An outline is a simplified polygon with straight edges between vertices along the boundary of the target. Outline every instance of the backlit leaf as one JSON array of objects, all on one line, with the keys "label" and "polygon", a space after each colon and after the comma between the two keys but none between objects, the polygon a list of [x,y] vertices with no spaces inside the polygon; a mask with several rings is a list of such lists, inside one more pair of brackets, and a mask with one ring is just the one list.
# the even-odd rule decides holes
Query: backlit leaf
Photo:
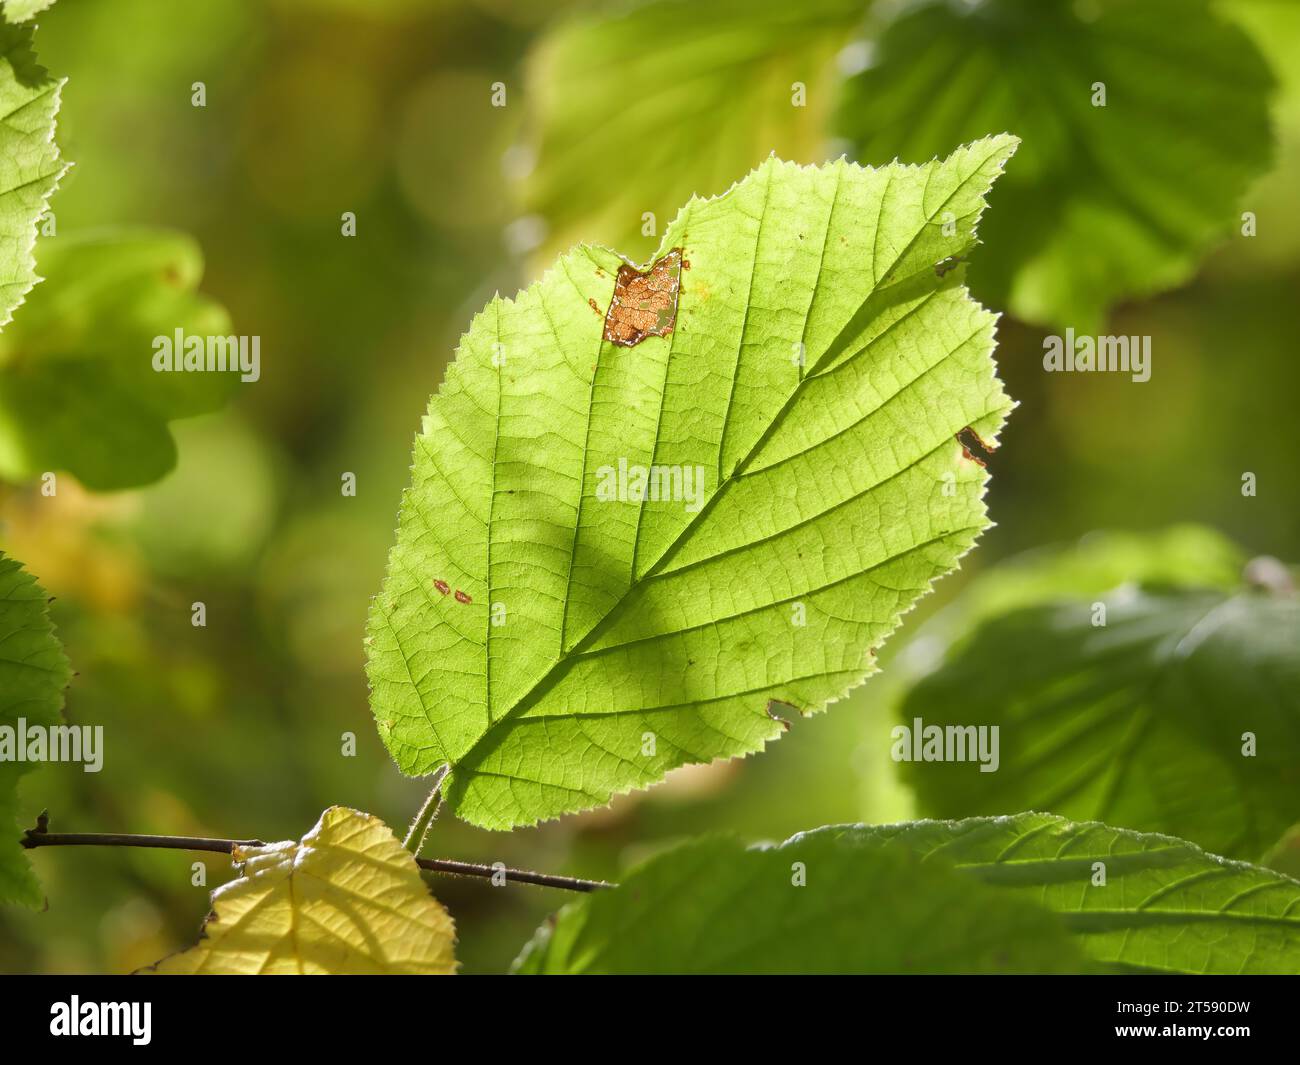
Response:
[{"label": "backlit leaf", "polygon": [[[0,21],[0,113],[5,117],[0,125],[0,329],[8,325],[17,307],[39,279],[33,257],[38,221],[46,210],[47,203],[66,168],[53,137],[63,81],[52,78],[36,61],[32,48],[33,28]],[[27,17],[6,7],[6,18]]]},{"label": "backlit leaf", "polygon": [[[992,363],[994,316],[969,299],[952,259],[970,249],[985,193],[1017,142],[1003,135],[960,149],[943,162],[867,170],[845,161],[815,169],[771,160],[717,200],[692,200],[668,229],[658,259],[681,248],[680,287],[670,331],[627,346],[603,339],[622,260],[612,252],[582,245],[515,300],[496,299],[474,320],[425,419],[385,583],[370,617],[368,674],[379,732],[403,771],[419,775],[450,765],[444,794],[453,812],[481,826],[504,829],[605,803],[615,793],[656,783],[672,767],[758,751],[787,726],[778,715],[816,712],[860,683],[873,669],[873,652],[933,580],[952,569],[985,526],[984,469],[955,437],[969,427],[991,447],[1009,407]],[[667,470],[645,502],[632,471]]]},{"label": "backlit leaf", "polygon": [[378,818],[341,807],[331,807],[300,842],[287,841],[259,847],[237,847],[232,858],[242,866],[242,876],[213,891],[213,912],[196,947],[162,960],[146,972],[169,975],[215,974],[282,975],[452,974],[455,970],[453,922],[444,908],[429,893],[413,857]]}]

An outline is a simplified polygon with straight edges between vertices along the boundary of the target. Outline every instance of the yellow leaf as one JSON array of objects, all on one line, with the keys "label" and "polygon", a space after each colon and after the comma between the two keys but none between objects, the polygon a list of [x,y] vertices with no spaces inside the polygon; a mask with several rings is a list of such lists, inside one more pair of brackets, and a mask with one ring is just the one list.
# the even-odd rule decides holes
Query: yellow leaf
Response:
[{"label": "yellow leaf", "polygon": [[453,922],[444,907],[430,895],[414,859],[379,818],[342,807],[330,807],[300,842],[287,841],[258,847],[236,847],[232,858],[243,867],[241,877],[213,891],[213,912],[205,925],[203,938],[189,950],[166,957],[146,972],[161,974],[452,974],[455,970]]}]

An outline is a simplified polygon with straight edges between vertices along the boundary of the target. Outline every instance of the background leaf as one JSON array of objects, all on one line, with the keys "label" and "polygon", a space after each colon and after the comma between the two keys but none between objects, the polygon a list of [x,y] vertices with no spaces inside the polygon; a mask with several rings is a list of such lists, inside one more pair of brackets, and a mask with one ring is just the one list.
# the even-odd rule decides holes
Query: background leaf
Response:
[{"label": "background leaf", "polygon": [[289,841],[258,847],[237,847],[232,858],[242,866],[242,876],[213,891],[213,910],[198,945],[161,961],[147,972],[166,975],[377,975],[450,974],[455,972],[453,923],[443,906],[430,895],[413,857],[378,818],[341,807],[331,807],[299,844]]},{"label": "background leaf", "polygon": [[[20,717],[30,726],[52,726],[60,723],[65,691],[71,676],[70,666],[47,614],[47,594],[18,562],[0,552],[0,727],[17,730]],[[42,906],[45,897],[19,841],[20,827],[17,793],[19,778],[36,767],[33,763],[7,759],[0,760],[0,847],[0,903],[20,903],[35,908]]]},{"label": "background leaf", "polygon": [[1022,552],[974,575],[954,600],[924,622],[898,656],[899,669],[916,677],[935,668],[936,653],[989,619],[1026,606],[1036,606],[1064,598],[1097,597],[1127,585],[1178,586],[1229,591],[1239,588],[1247,554],[1228,538],[1208,527],[1186,524],[1151,531],[1093,530],[1074,543],[1049,545]]},{"label": "background leaf", "polygon": [[1089,967],[1058,919],[1038,906],[977,882],[938,861],[922,863],[908,847],[861,847],[849,832],[824,830],[795,837],[776,848],[746,848],[731,838],[696,840],[663,853],[632,872],[618,889],[599,892],[563,909],[552,927],[544,925],[515,965],[522,974],[877,973],[1054,973],[1083,971]]},{"label": "background leaf", "polygon": [[[1185,841],[1038,813],[1006,817],[825,827],[797,835],[778,847],[746,849],[731,839],[697,840],[666,851],[625,877],[622,886],[570,905],[538,932],[515,964],[520,973],[887,972],[1166,972],[1192,974],[1300,974],[1300,883],[1277,872],[1209,855]],[[792,885],[801,871],[807,886]]]},{"label": "background leaf", "polygon": [[[509,828],[604,803],[615,793],[657,782],[672,767],[757,751],[785,727],[772,705],[811,714],[855,686],[872,670],[872,652],[931,581],[951,569],[985,526],[984,472],[954,437],[970,425],[992,446],[1010,404],[992,370],[993,316],[968,299],[958,271],[935,268],[970,247],[985,192],[1016,144],[1001,136],[959,150],[942,163],[868,170],[843,162],[819,169],[770,161],[721,199],[690,202],[667,232],[662,251],[685,249],[674,332],[625,349],[602,339],[602,320],[621,262],[610,252],[581,246],[515,301],[496,299],[473,323],[424,422],[385,584],[370,614],[368,674],[379,732],[405,773],[452,767],[443,792],[455,813],[484,827]],[[601,500],[600,485],[618,465],[692,468],[707,489],[694,512],[680,501]],[[936,219],[947,209],[960,221],[948,236]]]},{"label": "background leaf", "polygon": [[[808,837],[829,836],[863,848],[904,846],[924,860],[953,865],[1000,892],[1059,913],[1087,956],[1115,971],[1202,974],[1300,974],[1300,883],[1274,871],[1214,856],[1185,841],[1092,823],[1075,823],[1051,814],[1023,813],[1014,816],[943,822],[925,821],[885,826],[835,826],[817,830]],[[1096,884],[1096,862],[1104,864],[1105,884]]]},{"label": "background leaf", "polygon": [[175,446],[167,422],[218,408],[238,386],[238,375],[228,372],[155,372],[152,365],[154,336],[172,337],[178,327],[188,335],[228,335],[230,322],[222,307],[196,291],[203,269],[201,252],[190,237],[166,231],[126,230],[45,239],[38,254],[48,280],[32,294],[22,314],[0,336],[0,475],[17,481],[50,470],[68,470],[92,490],[119,489],[155,481],[175,465]]},{"label": "background leaf", "polygon": [[66,168],[53,137],[63,81],[51,78],[37,62],[32,49],[32,28],[0,22],[0,113],[5,117],[0,129],[0,329],[9,323],[17,306],[38,281],[33,256],[38,221]]},{"label": "background leaf", "polygon": [[1300,825],[1293,825],[1282,837],[1260,860],[1260,865],[1300,880]]},{"label": "background leaf", "polygon": [[[975,290],[977,295],[1030,321],[1097,334],[1109,306],[1124,298],[1162,291],[1187,281],[1210,242],[1238,229],[1241,196],[1270,160],[1268,102],[1273,80],[1267,65],[1247,35],[1200,0],[1102,0],[1085,8],[1068,0],[991,0],[972,6],[932,0],[889,25],[877,42],[875,62],[846,85],[838,123],[861,159],[927,158],[952,144],[1006,128],[1025,139],[1016,170],[991,198],[994,210]],[[1106,106],[1092,106],[1094,84],[1105,83]]]},{"label": "background leaf", "polygon": [[[1141,588],[1129,586],[1097,598],[1106,607],[1105,626],[1094,626],[1093,600],[1061,598],[993,617],[953,647],[936,669],[908,691],[898,715],[906,724],[1000,726],[1000,769],[986,774],[969,762],[909,762],[902,765],[923,812],[941,817],[1018,807],[1052,809],[1077,818],[1104,819],[1142,830],[1172,833],[1229,856],[1257,858],[1300,813],[1300,604],[1292,593]],[[1256,754],[1243,756],[1243,735],[1256,736]]]},{"label": "background leaf", "polygon": [[[654,235],[690,196],[718,194],[771,153],[800,162],[822,162],[834,88],[834,56],[863,15],[865,0],[807,0],[797,5],[760,0],[667,1],[626,6],[615,14],[588,14],[562,22],[544,37],[527,64],[525,91],[533,128],[527,152],[538,163],[523,181],[523,206],[545,220],[548,234],[539,256],[543,265],[581,239],[603,243],[639,258],[655,247]],[[802,82],[807,94],[803,106],[792,105],[792,85]],[[644,211],[654,213],[658,227],[648,236],[642,232]]]}]

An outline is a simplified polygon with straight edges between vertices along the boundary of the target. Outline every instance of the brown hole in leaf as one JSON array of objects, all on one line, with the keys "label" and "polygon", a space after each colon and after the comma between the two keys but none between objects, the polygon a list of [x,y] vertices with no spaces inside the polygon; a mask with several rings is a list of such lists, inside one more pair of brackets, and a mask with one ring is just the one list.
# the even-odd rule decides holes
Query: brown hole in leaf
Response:
[{"label": "brown hole in leaf", "polygon": [[975,453],[974,449],[978,449],[986,454],[996,450],[996,446],[991,446],[978,435],[969,425],[958,432],[954,438],[962,445],[963,457],[976,463],[983,468],[987,468],[987,463]]},{"label": "brown hole in leaf", "polygon": [[779,722],[784,730],[788,731],[791,724],[789,720],[776,712],[777,708],[784,709],[788,711],[792,711],[797,714],[802,714],[799,710],[791,704],[778,700],[769,700],[765,708],[767,716],[773,720]]},{"label": "brown hole in leaf", "polygon": [[620,265],[612,298],[604,320],[604,339],[619,346],[633,347],[649,336],[668,336],[675,327],[682,261],[682,248],[674,248],[657,260],[644,272],[629,264]]}]

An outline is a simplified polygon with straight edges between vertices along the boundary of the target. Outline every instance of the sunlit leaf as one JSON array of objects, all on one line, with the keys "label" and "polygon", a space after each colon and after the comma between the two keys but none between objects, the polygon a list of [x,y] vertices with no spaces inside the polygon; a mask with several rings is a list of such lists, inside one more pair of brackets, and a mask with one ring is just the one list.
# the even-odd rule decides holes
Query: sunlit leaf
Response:
[{"label": "sunlit leaf", "polygon": [[23,22],[53,6],[54,0],[4,0],[0,8],[0,13],[6,21],[13,23]]},{"label": "sunlit leaf", "polygon": [[[445,797],[453,812],[479,825],[504,829],[605,803],[616,793],[658,782],[671,767],[758,751],[786,727],[780,716],[816,712],[860,683],[873,669],[873,652],[932,581],[953,568],[985,526],[984,471],[955,437],[969,426],[991,447],[1010,405],[993,371],[993,316],[970,300],[950,259],[970,247],[985,193],[1016,144],[1001,136],[958,150],[944,162],[869,170],[844,162],[816,169],[770,160],[722,198],[690,201],[666,233],[660,259],[680,248],[680,288],[672,331],[628,346],[603,339],[622,261],[609,251],[582,246],[514,300],[496,299],[474,320],[425,419],[385,583],[371,610],[368,671],[378,729],[402,770],[417,775],[450,765]],[[652,499],[618,472],[667,469]],[[643,313],[647,328],[664,319],[626,304],[610,316]]]},{"label": "sunlit leaf", "polygon": [[[38,63],[32,50],[32,27],[0,22],[0,113],[5,116],[0,128],[0,329],[7,325],[27,294],[39,280],[33,256],[38,223],[66,167],[54,138],[62,81],[51,77]],[[11,3],[6,9],[6,17],[21,17]]]},{"label": "sunlit leaf", "polygon": [[237,847],[232,858],[242,866],[240,877],[213,891],[213,912],[196,947],[162,960],[146,972],[162,974],[326,975],[411,974],[449,974],[455,971],[453,922],[444,908],[429,893],[413,857],[378,818],[345,808],[332,806],[300,842],[287,841],[259,847]]}]

